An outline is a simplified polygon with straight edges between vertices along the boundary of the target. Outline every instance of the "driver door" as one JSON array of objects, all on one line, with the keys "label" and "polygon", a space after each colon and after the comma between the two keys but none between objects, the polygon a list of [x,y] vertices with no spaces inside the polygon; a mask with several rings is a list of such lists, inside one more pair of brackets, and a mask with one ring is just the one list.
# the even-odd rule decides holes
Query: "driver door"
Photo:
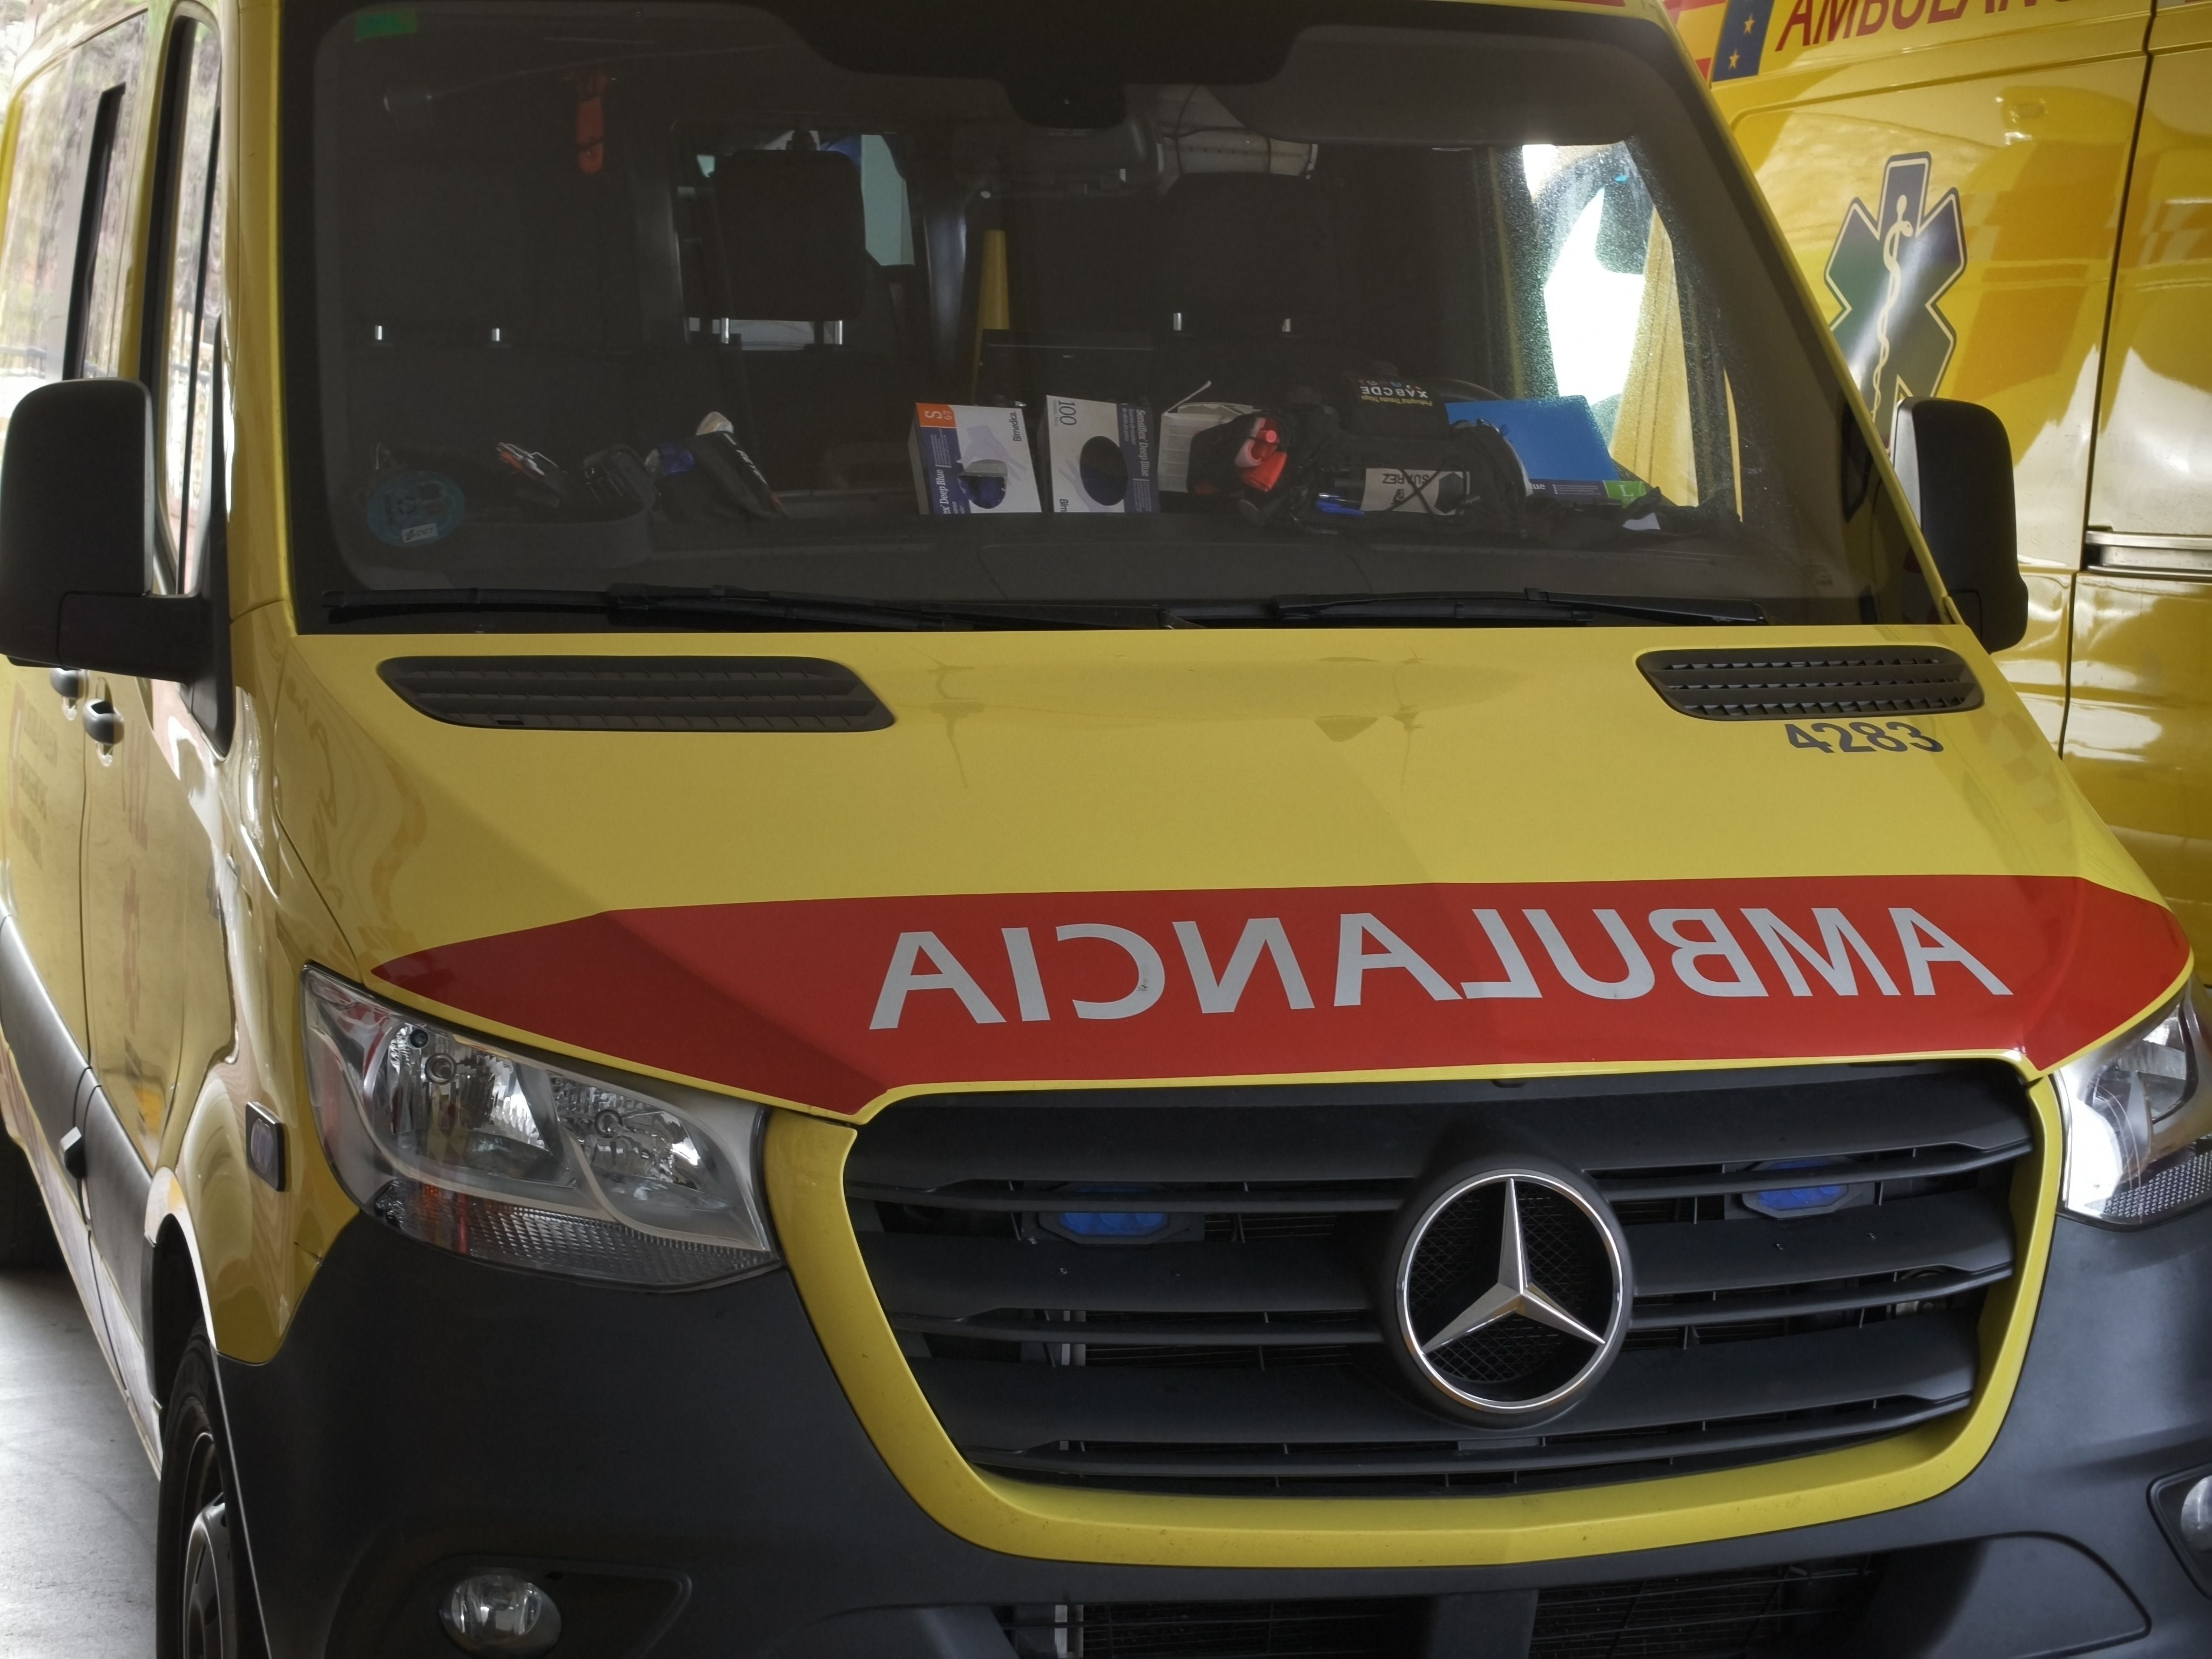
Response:
[{"label": "driver door", "polygon": [[[82,1133],[88,1032],[79,906],[87,745],[80,718],[87,700],[83,678],[66,670],[0,665],[8,705],[7,808],[0,829],[0,890],[7,915],[0,938],[0,1021],[6,1030],[15,1109],[64,1251],[86,1307],[97,1316],[102,1305],[85,1228],[87,1193],[64,1166],[78,1161],[72,1137]],[[0,243],[0,431],[21,397],[58,379],[116,373],[127,277],[146,30],[143,15],[94,36],[26,82],[17,97],[5,243]]]},{"label": "driver door", "polygon": [[[92,1081],[84,1111],[92,1166],[92,1239],[115,1291],[108,1321],[120,1370],[144,1421],[154,1421],[143,1355],[149,1253],[143,1223],[152,1170],[176,1156],[172,1129],[180,1127],[213,1060],[230,1046],[229,990],[214,854],[222,817],[216,795],[216,739],[201,722],[210,703],[179,684],[98,675],[88,686],[111,741],[88,745],[82,878],[86,1011]],[[217,170],[221,48],[211,19],[186,10],[173,21],[165,55],[140,369],[155,391],[155,446],[161,482],[159,586],[170,592],[208,592],[222,546],[211,526],[222,498],[213,471],[222,280]]]}]

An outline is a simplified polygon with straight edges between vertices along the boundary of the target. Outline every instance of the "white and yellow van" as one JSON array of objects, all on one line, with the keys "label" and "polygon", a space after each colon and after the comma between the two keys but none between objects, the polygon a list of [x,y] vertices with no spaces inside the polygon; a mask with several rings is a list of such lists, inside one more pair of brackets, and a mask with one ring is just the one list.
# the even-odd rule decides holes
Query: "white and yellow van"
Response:
[{"label": "white and yellow van", "polygon": [[60,0],[41,14],[9,107],[0,264],[0,642],[9,712],[0,981],[6,1120],[161,1478],[157,1601],[164,1657],[1354,1656],[2202,1654],[2210,1638],[2212,1057],[2185,938],[1990,660],[2027,627],[2002,429],[1970,403],[1908,401],[1894,467],[1666,15],[1653,3],[963,4]]},{"label": "white and yellow van", "polygon": [[2015,455],[2022,563],[2033,598],[2029,635],[2001,661],[2083,790],[2175,908],[2203,961],[2212,946],[2212,4],[2171,0],[1929,0],[1922,7],[1878,0],[1720,0],[1678,10],[1678,18],[1878,419],[1899,397],[1938,395],[1984,403],[2004,419]]}]

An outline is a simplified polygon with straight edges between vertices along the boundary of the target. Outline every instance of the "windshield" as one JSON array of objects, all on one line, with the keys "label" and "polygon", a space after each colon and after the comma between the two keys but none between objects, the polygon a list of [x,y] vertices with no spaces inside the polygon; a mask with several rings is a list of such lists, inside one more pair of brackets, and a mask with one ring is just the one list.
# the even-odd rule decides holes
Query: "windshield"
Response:
[{"label": "windshield", "polygon": [[1137,7],[1093,55],[1021,6],[981,12],[1006,27],[946,35],[932,8],[796,13],[723,5],[428,4],[349,13],[306,39],[313,94],[289,167],[316,228],[311,258],[294,257],[295,552],[302,625],[573,627],[711,618],[734,626],[1217,625],[1237,622],[1927,620],[1927,604],[1845,400],[1656,26],[1494,7],[1396,5],[1388,28],[1224,0],[1203,32]]}]

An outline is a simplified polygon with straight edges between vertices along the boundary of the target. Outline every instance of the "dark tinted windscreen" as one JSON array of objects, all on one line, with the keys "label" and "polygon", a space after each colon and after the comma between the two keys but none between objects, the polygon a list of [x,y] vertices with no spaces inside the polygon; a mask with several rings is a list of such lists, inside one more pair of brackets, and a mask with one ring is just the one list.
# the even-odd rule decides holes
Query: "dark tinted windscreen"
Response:
[{"label": "dark tinted windscreen", "polygon": [[1297,594],[1613,594],[1741,603],[1774,620],[1849,621],[1907,614],[1900,532],[1869,474],[1837,385],[1676,87],[1636,50],[1651,26],[1451,5],[1431,29],[1307,23],[1237,76],[1196,80],[1170,29],[1124,41],[1115,80],[1036,87],[917,55],[913,75],[842,66],[770,13],[738,7],[430,5],[350,14],[323,36],[313,63],[312,386],[299,584],[308,626],[330,620],[326,594],[481,588],[562,593],[714,586],[908,605],[1222,606]]}]

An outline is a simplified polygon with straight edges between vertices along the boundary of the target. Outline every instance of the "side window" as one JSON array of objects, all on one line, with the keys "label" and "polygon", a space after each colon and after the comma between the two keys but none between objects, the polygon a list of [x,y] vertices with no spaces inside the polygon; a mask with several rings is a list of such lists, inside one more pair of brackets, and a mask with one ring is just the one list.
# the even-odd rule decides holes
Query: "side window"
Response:
[{"label": "side window", "polygon": [[22,88],[4,244],[0,246],[0,430],[20,398],[40,385],[70,375],[116,374],[122,343],[121,314],[128,283],[131,169],[110,160],[131,155],[137,117],[137,82],[146,36],[142,15],[106,31],[33,77]]},{"label": "side window", "polygon": [[18,126],[4,252],[0,250],[0,413],[9,414],[26,393],[63,375],[79,216],[68,209],[82,204],[90,128],[76,132],[69,121],[69,66],[65,63],[46,70],[25,87],[19,100]]},{"label": "side window", "polygon": [[179,589],[191,592],[198,580],[214,487],[216,368],[224,292],[222,252],[222,205],[218,167],[221,45],[211,24],[187,16],[175,25],[167,58],[161,169],[156,187],[153,271],[161,280],[149,284],[144,372],[155,394],[165,526]]},{"label": "side window", "polygon": [[915,264],[913,229],[907,185],[889,142],[882,135],[868,134],[850,141],[861,168],[867,252],[878,264],[888,267]]}]

